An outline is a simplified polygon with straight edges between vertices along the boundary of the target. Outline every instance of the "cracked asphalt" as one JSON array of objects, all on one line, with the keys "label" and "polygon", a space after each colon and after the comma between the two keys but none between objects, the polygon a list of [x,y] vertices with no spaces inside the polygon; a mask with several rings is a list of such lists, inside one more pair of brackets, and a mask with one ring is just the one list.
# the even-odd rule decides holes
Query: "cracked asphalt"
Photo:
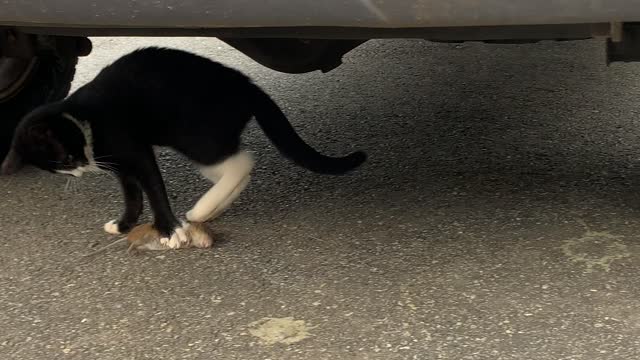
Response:
[{"label": "cracked asphalt", "polygon": [[[637,274],[640,263],[639,124],[640,64],[605,66],[603,45],[596,41],[526,45],[434,44],[416,40],[371,41],[346,56],[344,65],[327,74],[286,75],[266,69],[213,38],[97,38],[94,53],[80,62],[74,88],[90,80],[101,67],[125,52],[144,45],[163,45],[195,51],[244,71],[277,100],[301,135],[321,152],[338,155],[362,148],[371,159],[360,169],[345,176],[318,176],[282,159],[254,124],[246,131],[245,144],[258,158],[252,183],[231,209],[211,224],[217,242],[212,250],[185,250],[129,256],[120,247],[89,258],[83,255],[110,241],[101,225],[118,216],[122,203],[116,182],[108,176],[86,176],[74,190],[64,190],[66,178],[27,169],[15,176],[0,178],[0,325],[0,359],[478,359],[595,360],[640,358],[640,284]],[[185,160],[167,150],[158,154],[175,211],[182,216],[209,186]]]}]

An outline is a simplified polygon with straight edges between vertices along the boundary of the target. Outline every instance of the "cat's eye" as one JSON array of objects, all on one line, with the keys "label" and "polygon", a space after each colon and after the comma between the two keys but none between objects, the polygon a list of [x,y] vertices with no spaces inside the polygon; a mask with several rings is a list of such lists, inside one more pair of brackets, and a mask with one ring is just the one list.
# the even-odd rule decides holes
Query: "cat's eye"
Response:
[{"label": "cat's eye", "polygon": [[67,155],[65,159],[65,162],[68,163],[72,163],[73,161],[73,156],[71,155]]}]

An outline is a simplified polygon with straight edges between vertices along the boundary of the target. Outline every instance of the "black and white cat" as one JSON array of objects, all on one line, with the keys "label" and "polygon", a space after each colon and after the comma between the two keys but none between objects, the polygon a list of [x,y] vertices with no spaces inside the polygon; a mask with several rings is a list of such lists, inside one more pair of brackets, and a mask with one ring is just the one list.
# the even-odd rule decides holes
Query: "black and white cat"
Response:
[{"label": "black and white cat", "polygon": [[80,177],[84,172],[111,171],[119,177],[125,200],[125,209],[120,219],[106,223],[104,229],[111,234],[128,232],[137,222],[143,207],[142,191],[146,192],[154,217],[154,226],[163,235],[162,243],[176,249],[186,241],[184,226],[172,212],[152,146],[166,146],[175,149],[197,164],[204,176],[215,184],[186,215],[187,221],[204,222],[217,216],[235,200],[247,185],[254,162],[250,154],[240,148],[240,136],[249,120],[254,117],[264,132],[282,154],[297,164],[314,172],[329,174],[341,174],[360,166],[366,159],[364,152],[355,152],[347,156],[335,158],[321,155],[298,136],[276,103],[257,86],[241,73],[205,58],[184,51],[156,48],[144,48],[124,56],[105,68],[92,80],[63,101],[42,106],[25,117],[16,128],[10,151],[2,165],[2,173],[11,174],[24,162],[45,170]]}]

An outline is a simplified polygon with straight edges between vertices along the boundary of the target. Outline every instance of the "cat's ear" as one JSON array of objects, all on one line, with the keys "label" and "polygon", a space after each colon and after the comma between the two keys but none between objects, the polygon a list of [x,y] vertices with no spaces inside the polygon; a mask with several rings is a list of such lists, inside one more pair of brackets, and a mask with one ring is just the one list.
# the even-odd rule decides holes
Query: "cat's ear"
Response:
[{"label": "cat's ear", "polygon": [[22,166],[22,160],[19,154],[12,148],[7,155],[1,165],[0,170],[0,175],[11,175],[17,172]]}]

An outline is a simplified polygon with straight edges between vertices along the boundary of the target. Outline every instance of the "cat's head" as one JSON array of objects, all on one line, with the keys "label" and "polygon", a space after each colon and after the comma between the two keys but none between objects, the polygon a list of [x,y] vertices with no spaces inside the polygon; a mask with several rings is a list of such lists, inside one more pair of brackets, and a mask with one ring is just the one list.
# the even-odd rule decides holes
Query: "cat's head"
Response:
[{"label": "cat's head", "polygon": [[88,152],[87,139],[80,123],[70,115],[64,112],[60,104],[49,104],[41,107],[28,114],[19,124],[14,133],[12,144],[8,154],[2,164],[1,171],[4,175],[15,173],[23,164],[29,164],[47,171],[71,175],[78,177],[91,165],[91,156]]}]

